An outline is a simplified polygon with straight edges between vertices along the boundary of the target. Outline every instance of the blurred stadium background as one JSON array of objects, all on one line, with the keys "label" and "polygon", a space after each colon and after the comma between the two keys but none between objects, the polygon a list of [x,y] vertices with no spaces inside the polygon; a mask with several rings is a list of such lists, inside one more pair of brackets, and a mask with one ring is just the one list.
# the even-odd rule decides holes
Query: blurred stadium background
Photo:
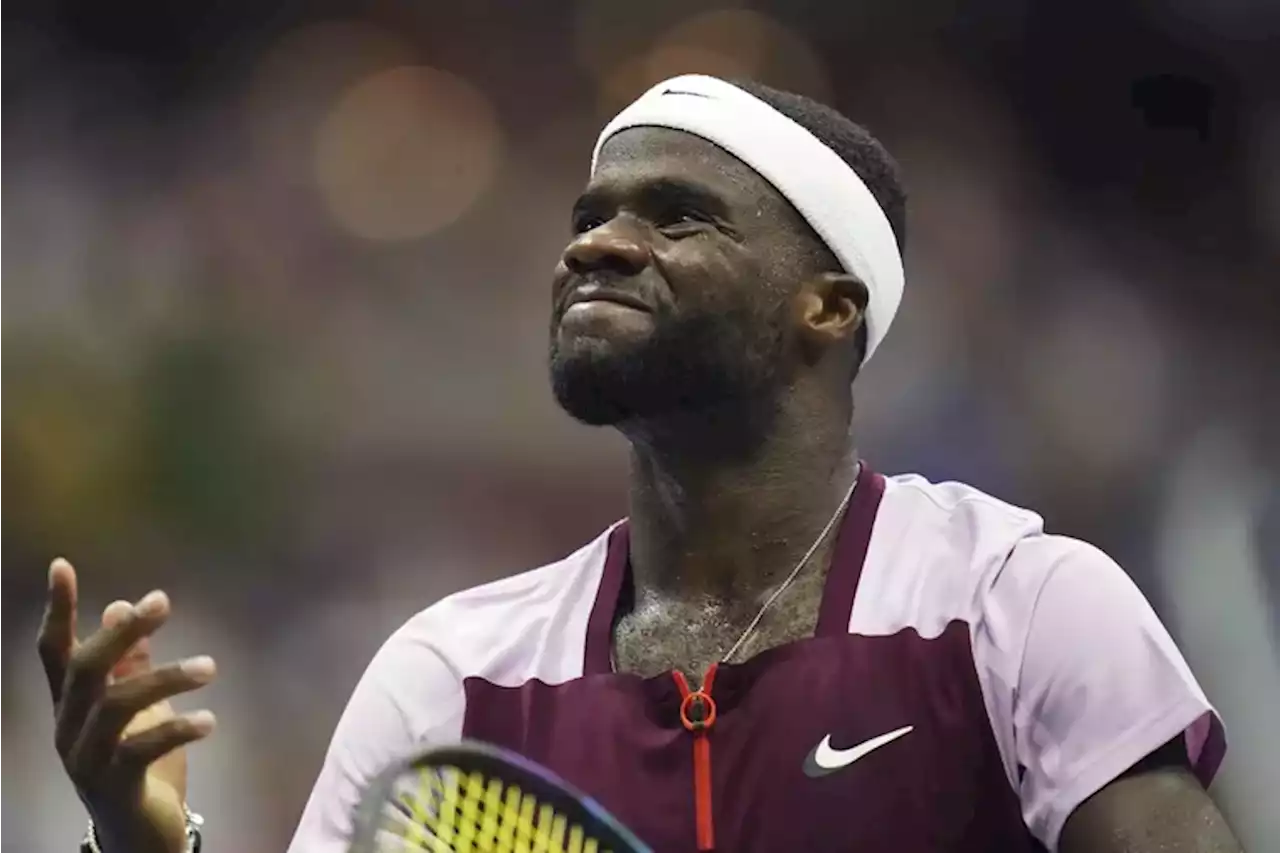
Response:
[{"label": "blurred stadium background", "polygon": [[12,0],[4,10],[3,293],[3,851],[71,852],[84,817],[51,747],[48,700],[32,647],[49,558],[65,553],[81,570],[84,619],[110,600],[164,586],[177,604],[164,653],[212,652],[223,675],[202,701],[220,714],[220,734],[192,754],[192,802],[208,816],[208,850],[262,853],[284,849],[347,694],[377,645],[409,615],[449,591],[563,555],[625,511],[620,441],[573,425],[553,406],[543,371],[550,275],[598,126],[649,83],[681,70],[748,76],[828,100],[877,133],[902,162],[911,195],[906,307],[858,389],[860,444],[878,469],[961,479],[1044,513],[1051,528],[1095,541],[1125,565],[1159,609],[1227,719],[1233,746],[1216,792],[1252,851],[1278,851],[1280,552],[1280,6],[1269,0],[791,2],[469,2],[103,3]]}]

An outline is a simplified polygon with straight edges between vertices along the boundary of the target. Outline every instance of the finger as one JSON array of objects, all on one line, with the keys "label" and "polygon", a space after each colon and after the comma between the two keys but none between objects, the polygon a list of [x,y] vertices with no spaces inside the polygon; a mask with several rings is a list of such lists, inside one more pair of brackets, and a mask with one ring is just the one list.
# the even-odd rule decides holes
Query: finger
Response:
[{"label": "finger", "polygon": [[75,645],[77,587],[75,571],[65,559],[57,558],[51,564],[49,572],[49,589],[42,621],[37,640],[37,646],[55,706],[61,701],[67,667]]},{"label": "finger", "polygon": [[96,737],[100,737],[113,743],[119,739],[131,721],[143,712],[171,697],[198,689],[212,682],[216,675],[216,665],[211,657],[201,655],[176,664],[172,664],[118,681],[109,686],[99,706]]},{"label": "finger", "polygon": [[111,605],[104,614],[108,623],[82,642],[70,665],[73,670],[82,670],[96,677],[105,677],[130,651],[138,642],[158,629],[167,620],[170,610],[169,600],[165,593],[157,590],[147,594],[135,605],[126,609]]},{"label": "finger", "polygon": [[[113,679],[118,679],[149,670],[151,666],[149,637],[143,637],[130,648],[110,672]],[[129,601],[119,600],[108,605],[104,610],[102,616],[102,626],[108,628],[115,626],[128,617],[133,606]]]},{"label": "finger", "polygon": [[133,608],[133,604],[127,600],[119,599],[108,604],[103,612],[101,622],[102,627],[107,628],[113,627],[127,618]]},{"label": "finger", "polygon": [[122,738],[129,730],[144,731],[173,716],[166,702],[164,714],[149,717],[142,712],[153,709],[171,696],[197,689],[213,680],[216,670],[212,658],[202,656],[121,680],[108,686],[102,699],[91,711],[68,760],[70,769],[84,778],[93,778],[97,771],[109,764]]},{"label": "finger", "polygon": [[102,628],[78,646],[68,661],[54,740],[64,757],[77,741],[91,709],[105,691],[109,673],[132,646],[163,623],[169,612],[168,600],[163,592],[156,591],[149,594],[111,627]]},{"label": "finger", "polygon": [[140,772],[154,762],[182,745],[204,738],[213,731],[217,720],[210,711],[198,711],[193,713],[169,719],[123,740],[116,749],[116,760],[123,766],[132,768]]}]

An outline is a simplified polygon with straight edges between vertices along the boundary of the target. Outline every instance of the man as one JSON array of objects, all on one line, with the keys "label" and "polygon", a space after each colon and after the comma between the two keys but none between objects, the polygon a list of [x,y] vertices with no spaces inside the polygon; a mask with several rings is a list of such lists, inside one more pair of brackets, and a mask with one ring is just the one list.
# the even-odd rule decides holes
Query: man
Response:
[{"label": "man", "polygon": [[[559,563],[453,595],[423,611],[392,636],[370,664],[342,717],[290,851],[340,853],[362,783],[416,746],[473,738],[515,749],[591,793],[658,851],[838,851],[1230,851],[1240,849],[1205,790],[1225,751],[1222,725],[1142,594],[1107,556],[1080,541],[1043,533],[1041,518],[959,484],[883,477],[859,462],[850,433],[852,380],[886,335],[901,298],[904,199],[892,160],[866,132],[825,106],[759,86],[688,75],[657,85],[616,118],[598,139],[590,183],[573,210],[573,236],[554,275],[550,367],[557,400],[576,419],[619,429],[631,442],[630,517]],[[145,646],[108,686],[103,675],[168,612],[163,598],[110,610],[107,627],[73,652],[74,575],[58,563],[41,645],[59,709],[59,747],[110,851],[178,851],[182,845],[182,773],[156,757],[208,732],[205,718],[124,724],[142,707],[211,678],[210,661],[149,672]]]}]

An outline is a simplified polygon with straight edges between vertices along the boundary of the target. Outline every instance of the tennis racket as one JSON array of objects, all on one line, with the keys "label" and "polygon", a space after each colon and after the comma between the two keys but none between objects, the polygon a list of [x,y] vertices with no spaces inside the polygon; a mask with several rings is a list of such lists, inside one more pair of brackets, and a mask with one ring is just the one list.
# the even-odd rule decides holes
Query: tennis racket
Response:
[{"label": "tennis racket", "polygon": [[428,749],[380,773],[365,790],[356,812],[355,831],[348,853],[407,853],[418,850],[433,853],[652,853],[649,849],[594,801],[545,769],[509,751],[477,742],[464,742],[455,746]]}]

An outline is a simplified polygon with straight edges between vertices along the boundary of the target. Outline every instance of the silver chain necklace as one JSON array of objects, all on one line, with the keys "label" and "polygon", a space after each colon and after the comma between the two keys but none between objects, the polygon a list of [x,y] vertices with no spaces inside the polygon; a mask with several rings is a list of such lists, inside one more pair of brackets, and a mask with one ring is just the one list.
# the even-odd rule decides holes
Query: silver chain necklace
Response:
[{"label": "silver chain necklace", "polygon": [[[775,602],[788,590],[804,569],[846,511],[855,490],[861,471],[861,462],[855,466],[853,481],[841,501],[824,527],[790,573],[769,597],[736,641],[720,659],[723,663],[730,663],[733,657],[753,634],[766,614]],[[617,672],[616,652],[611,647],[610,654],[611,669]]]},{"label": "silver chain necklace", "polygon": [[860,472],[860,463],[855,469],[853,481],[840,503],[822,530],[794,568],[774,592],[769,597],[737,640],[721,658],[721,662],[728,663],[755,631],[770,608],[794,582],[829,535],[846,510],[856,487]]}]

